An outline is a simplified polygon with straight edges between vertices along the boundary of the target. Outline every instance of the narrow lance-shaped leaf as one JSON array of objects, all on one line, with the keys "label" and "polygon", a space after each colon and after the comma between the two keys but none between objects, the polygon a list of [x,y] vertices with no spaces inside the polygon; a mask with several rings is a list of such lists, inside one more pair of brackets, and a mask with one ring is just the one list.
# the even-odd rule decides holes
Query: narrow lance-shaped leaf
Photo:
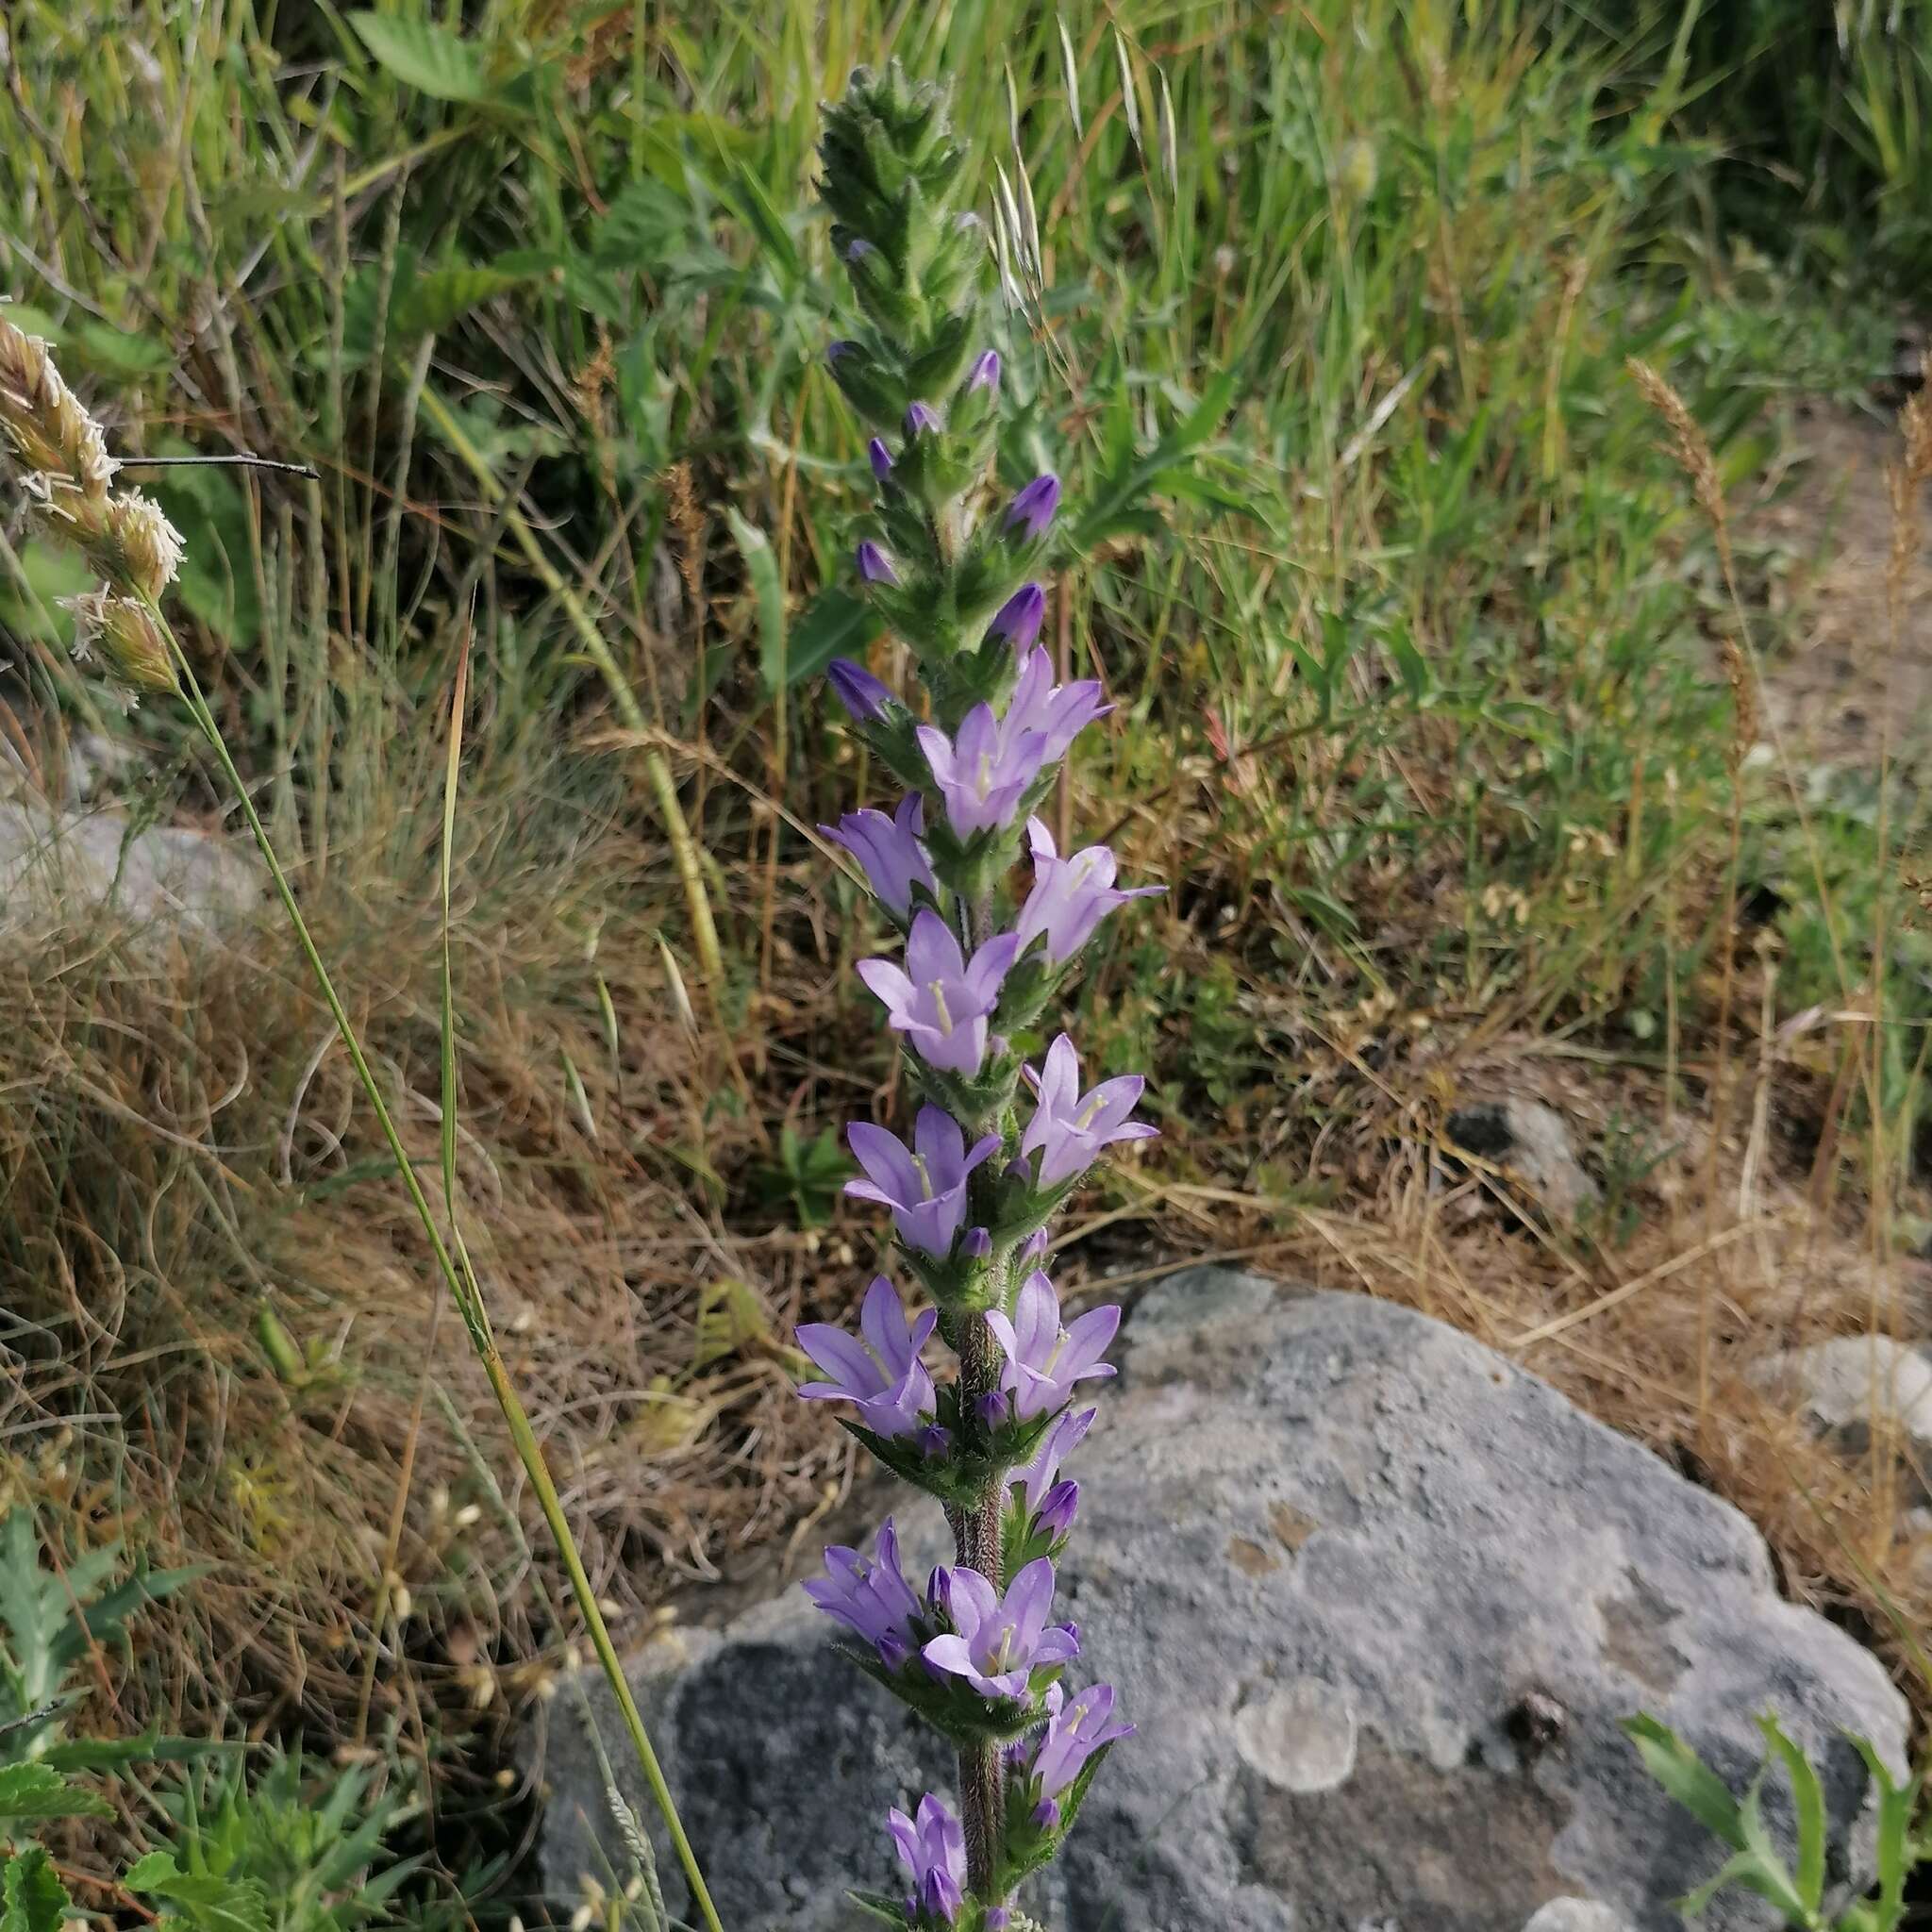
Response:
[{"label": "narrow lance-shaped leaf", "polygon": [[1745,1840],[1738,1803],[1724,1783],[1670,1727],[1646,1714],[1626,1720],[1622,1727],[1632,1740],[1645,1765],[1666,1792],[1730,1848],[1742,1850]]},{"label": "narrow lance-shaped leaf", "polygon": [[1759,1718],[1759,1726],[1784,1768],[1792,1791],[1796,1823],[1798,1860],[1794,1879],[1796,1890],[1806,1908],[1815,1913],[1822,1904],[1824,1881],[1827,1824],[1824,1795],[1816,1772],[1801,1748],[1787,1735],[1772,1714]]},{"label": "narrow lance-shaped leaf", "polygon": [[788,646],[785,601],[774,553],[765,533],[733,508],[727,507],[725,515],[750,578],[758,615],[760,674],[766,692],[776,692],[788,684]]}]

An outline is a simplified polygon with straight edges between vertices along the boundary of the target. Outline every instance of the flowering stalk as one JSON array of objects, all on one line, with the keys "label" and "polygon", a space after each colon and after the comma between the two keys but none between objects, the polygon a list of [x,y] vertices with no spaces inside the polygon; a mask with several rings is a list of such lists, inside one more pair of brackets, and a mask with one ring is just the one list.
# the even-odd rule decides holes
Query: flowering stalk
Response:
[{"label": "flowering stalk", "polygon": [[[1074,1405],[1080,1386],[1114,1373],[1103,1358],[1121,1317],[1111,1306],[1065,1322],[1043,1258],[1047,1225],[1104,1148],[1155,1132],[1130,1117],[1145,1083],[1128,1075],[1082,1091],[1075,1045],[1059,1032],[1036,1067],[1023,1065],[1013,1037],[1039,1026],[1100,921],[1138,892],[1115,889],[1115,857],[1100,845],[1062,857],[1037,812],[1078,732],[1106,711],[1096,681],[1058,685],[1039,637],[1061,489],[1052,474],[992,492],[1002,362],[984,341],[985,238],[975,216],[960,208],[966,154],[951,137],[940,91],[909,85],[896,64],[881,76],[860,69],[824,123],[822,195],[865,324],[827,351],[834,380],[867,425],[874,504],[855,533],[854,574],[915,660],[928,700],[923,719],[862,665],[836,660],[828,681],[880,762],[908,789],[893,810],[857,810],[826,831],[856,861],[904,950],[857,968],[902,1043],[917,1109],[910,1146],[882,1124],[854,1124],[848,1141],[864,1174],[846,1192],[890,1210],[900,1263],[931,1303],[910,1318],[886,1274],[870,1284],[858,1335],[808,1324],[798,1341],[823,1374],[800,1394],[853,1405],[845,1425],[887,1469],[944,1504],[956,1554],[919,1589],[905,1575],[890,1519],[868,1554],[834,1547],[808,1594],[848,1632],[853,1659],[953,1740],[958,1753],[958,1812],[931,1792],[888,1824],[910,1883],[902,1897],[861,1895],[890,1924],[990,1932],[1018,1925],[1010,1902],[1019,1883],[1057,1854],[1106,1751],[1129,1732],[1104,1683],[1066,1696],[1058,1680],[1081,1652],[1077,1628],[1054,1617],[1055,1568],[1077,1513],[1078,1486],[1058,1474],[1096,1413]],[[955,1374],[935,1375],[924,1354],[937,1341],[953,1353]],[[1024,842],[1031,883],[1014,888]]]}]

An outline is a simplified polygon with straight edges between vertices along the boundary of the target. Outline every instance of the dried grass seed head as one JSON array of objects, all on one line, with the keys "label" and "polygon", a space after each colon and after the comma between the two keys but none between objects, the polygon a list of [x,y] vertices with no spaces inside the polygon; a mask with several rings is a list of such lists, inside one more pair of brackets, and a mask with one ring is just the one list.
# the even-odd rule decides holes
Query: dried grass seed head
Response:
[{"label": "dried grass seed head", "polygon": [[29,471],[70,479],[84,495],[96,498],[106,493],[117,467],[108,453],[102,429],[67,387],[54,364],[45,341],[26,333],[0,314],[0,425],[23,466]]},{"label": "dried grass seed head", "polygon": [[117,494],[109,499],[104,539],[88,546],[90,560],[117,587],[157,602],[175,578],[184,553],[183,540],[158,505],[137,491]]},{"label": "dried grass seed head", "polygon": [[96,653],[115,680],[134,692],[174,692],[179,688],[168,642],[147,605],[136,598],[99,589],[63,601],[77,624],[74,655],[82,661]]}]

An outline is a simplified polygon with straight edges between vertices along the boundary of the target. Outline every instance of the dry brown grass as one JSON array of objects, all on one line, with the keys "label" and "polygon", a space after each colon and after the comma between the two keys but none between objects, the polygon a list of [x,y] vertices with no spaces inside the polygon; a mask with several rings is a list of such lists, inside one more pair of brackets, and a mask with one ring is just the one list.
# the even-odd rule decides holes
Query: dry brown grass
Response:
[{"label": "dry brown grass", "polygon": [[[455,1323],[438,1324],[416,1229],[353,1099],[353,1077],[284,938],[270,925],[218,952],[69,924],[0,949],[0,1173],[7,1176],[0,1285],[5,1489],[37,1501],[56,1543],[122,1537],[154,1562],[211,1561],[208,1579],[149,1614],[142,1668],[119,1691],[121,1720],[203,1724],[231,1715],[254,1730],[298,1722],[316,1739],[351,1728],[407,1444],[418,1438],[397,1564],[408,1621],[380,1633],[377,1721],[428,1694],[493,1702],[489,1662],[536,1658],[560,1634],[533,1611],[525,1537],[493,1511],[484,1467],[505,1470],[493,1402]],[[727,1117],[702,1122],[704,1069],[668,1011],[652,937],[617,911],[641,865],[635,846],[605,827],[575,855],[606,919],[591,971],[569,883],[512,855],[475,874],[459,971],[463,1021],[461,1162],[475,1251],[508,1358],[547,1447],[601,1594],[631,1612],[815,1507],[846,1454],[793,1402],[784,1347],[815,1273],[808,1242],[706,1203],[687,1162],[741,1175],[755,1134]],[[340,961],[408,1141],[432,1169],[438,1143],[435,927],[419,880],[339,863],[311,904],[324,949]],[[614,1056],[595,985],[600,977],[617,1025]]]}]

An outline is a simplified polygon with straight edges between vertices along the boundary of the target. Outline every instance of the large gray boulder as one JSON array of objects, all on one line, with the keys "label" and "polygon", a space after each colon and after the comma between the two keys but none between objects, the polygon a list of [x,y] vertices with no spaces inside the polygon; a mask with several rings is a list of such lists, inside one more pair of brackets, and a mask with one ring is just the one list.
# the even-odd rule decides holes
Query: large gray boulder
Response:
[{"label": "large gray boulder", "polygon": [[[1077,1459],[1083,1512],[1061,1580],[1093,1672],[1116,1683],[1141,1732],[1106,1764],[1065,1856],[1030,1902],[1056,1932],[1657,1932],[1679,1923],[1668,1905],[1720,1863],[1717,1845],[1649,1781],[1617,1723],[1641,1709],[1661,1716],[1739,1786],[1761,1755],[1754,1717],[1773,1709],[1820,1763],[1833,1813],[1836,1872],[1862,1877],[1855,1830],[1866,1779],[1841,1728],[1903,1759],[1907,1710],[1877,1662],[1842,1632],[1778,1596],[1764,1544],[1744,1518],[1472,1339],[1400,1307],[1344,1294],[1296,1294],[1256,1277],[1205,1269],[1174,1277],[1143,1298],[1123,1334],[1123,1372]],[[713,1631],[687,1630],[639,1658],[633,1680],[726,1924],[812,1932],[860,1924],[843,1887],[896,1888],[882,1813],[927,1786],[951,1790],[948,1757],[894,1703],[835,1656],[826,1624],[793,1589]],[[546,1884],[570,1898],[583,1874],[627,1869],[581,1713],[593,1711],[630,1805],[650,1811],[600,1681],[550,1704],[541,1766],[550,1792],[541,1849]],[[1726,1893],[1705,1923],[1720,1930],[1777,1923],[1754,1902]],[[897,1496],[919,1557],[941,1552],[942,1525]],[[662,1859],[674,1908],[683,1888]]]}]

